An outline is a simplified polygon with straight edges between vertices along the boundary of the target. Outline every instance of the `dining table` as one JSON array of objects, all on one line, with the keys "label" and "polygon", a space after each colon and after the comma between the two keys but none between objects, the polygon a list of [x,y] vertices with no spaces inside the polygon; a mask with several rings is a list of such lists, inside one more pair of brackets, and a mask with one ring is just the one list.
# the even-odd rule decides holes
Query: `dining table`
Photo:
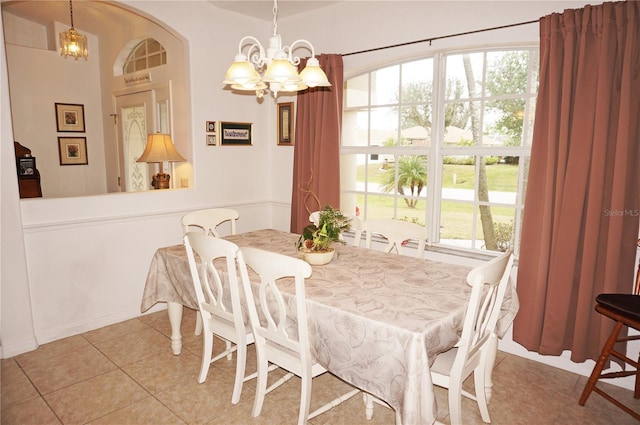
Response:
[{"label": "dining table", "polygon": [[[311,348],[314,359],[337,377],[385,402],[397,411],[402,424],[436,424],[437,405],[429,368],[437,355],[453,347],[459,339],[471,289],[466,280],[470,267],[395,254],[343,244],[333,244],[336,252],[332,261],[324,266],[312,266],[312,274],[305,282]],[[184,244],[158,248],[152,259],[144,290],[140,311],[145,312],[160,301],[166,303],[172,331],[171,344],[174,355],[181,352],[180,326],[183,306],[198,310]],[[249,246],[298,257],[297,242],[299,235],[272,229],[263,229],[224,237],[241,248]],[[501,337],[511,324],[518,310],[519,304],[513,283],[509,282],[496,332]]]}]

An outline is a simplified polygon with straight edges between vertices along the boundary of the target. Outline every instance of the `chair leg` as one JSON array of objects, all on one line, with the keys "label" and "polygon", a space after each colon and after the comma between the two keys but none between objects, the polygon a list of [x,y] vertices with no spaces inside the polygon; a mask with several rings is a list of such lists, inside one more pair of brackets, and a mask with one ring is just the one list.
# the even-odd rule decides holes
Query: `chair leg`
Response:
[{"label": "chair leg", "polygon": [[486,375],[490,373],[489,368],[481,362],[478,366],[474,371],[474,376],[475,396],[478,407],[481,413],[482,420],[486,423],[490,423],[490,418],[488,408],[488,396],[485,391],[486,385]]},{"label": "chair leg", "polygon": [[371,420],[373,416],[374,410],[374,404],[376,403],[381,405],[389,409],[394,409],[395,415],[395,425],[402,425],[401,417],[399,411],[392,408],[390,405],[366,392],[363,392],[363,401],[365,405],[365,415],[367,420]]},{"label": "chair leg", "polygon": [[301,391],[300,408],[298,421],[298,425],[306,425],[309,414],[310,407],[312,386],[312,381],[311,372],[309,369],[306,374],[301,377]]},{"label": "chair leg", "polygon": [[233,356],[232,355],[232,345],[234,345],[230,342],[231,341],[225,340],[225,352],[229,352],[228,353],[226,357],[228,361],[231,361]]},{"label": "chair leg", "polygon": [[202,359],[201,368],[198,380],[199,384],[205,382],[211,362],[212,357],[213,341],[213,334],[207,330],[203,337],[203,352]]},{"label": "chair leg", "polygon": [[584,389],[579,401],[579,405],[583,406],[586,402],[597,383],[599,379],[605,364],[618,338],[620,332],[623,326],[622,322],[618,321],[614,329],[604,346]]},{"label": "chair leg", "polygon": [[197,337],[198,336],[202,333],[203,324],[202,323],[202,318],[200,314],[198,313],[196,316],[196,323],[194,333]]},{"label": "chair leg", "polygon": [[[634,398],[636,399],[640,398],[640,368],[636,369],[635,379]],[[640,363],[640,354],[638,358],[638,363]]]},{"label": "chair leg", "polygon": [[365,404],[365,415],[367,420],[371,420],[373,416],[374,410],[374,405],[373,396],[367,393],[363,393],[363,400]]},{"label": "chair leg", "polygon": [[246,356],[247,346],[242,341],[238,341],[237,347],[236,368],[236,372],[235,379],[234,388],[232,396],[232,404],[236,404],[239,402],[242,390],[244,379],[246,363]]},{"label": "chair leg", "polygon": [[492,333],[490,337],[490,340],[486,348],[487,352],[482,355],[486,355],[485,362],[485,386],[486,404],[489,404],[491,400],[493,383],[492,378],[492,374],[497,354],[498,344],[498,338],[496,334]]},{"label": "chair leg", "polygon": [[257,358],[257,372],[256,393],[253,407],[252,416],[256,417],[260,415],[264,400],[267,388],[268,363],[264,354],[260,348],[256,346]]},{"label": "chair leg", "polygon": [[450,382],[451,384],[448,390],[449,411],[450,423],[452,425],[462,425],[461,414],[462,414],[461,410],[462,387],[461,389],[462,382],[458,379],[451,378]]}]

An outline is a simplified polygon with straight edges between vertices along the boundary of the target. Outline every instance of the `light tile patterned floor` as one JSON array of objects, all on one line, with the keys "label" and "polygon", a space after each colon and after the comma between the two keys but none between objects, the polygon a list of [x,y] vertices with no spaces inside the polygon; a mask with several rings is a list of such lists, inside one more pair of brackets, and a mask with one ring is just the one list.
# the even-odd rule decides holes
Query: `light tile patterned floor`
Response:
[{"label": "light tile patterned floor", "polygon": [[[197,384],[201,354],[201,339],[193,334],[195,323],[195,312],[186,308],[183,323],[183,353],[179,356],[171,355],[169,339],[170,330],[166,312],[162,311],[41,346],[38,350],[1,361],[1,423],[6,425],[87,424],[97,425],[162,424],[243,424],[268,425],[295,424],[297,419],[300,387],[298,381],[294,378],[267,396],[261,416],[255,419],[251,415],[256,381],[245,382],[240,403],[232,406],[231,399],[235,361],[220,360],[210,369],[207,382]],[[594,393],[583,408],[577,402],[586,381],[585,377],[500,352],[494,372],[494,394],[489,408],[493,425],[570,424],[638,424],[635,420]],[[311,420],[312,425],[334,424],[357,425],[393,425],[395,416],[391,410],[376,405],[373,419],[367,422],[361,396],[356,396],[336,408]],[[331,375],[326,374],[313,380],[312,410],[347,391],[349,387]],[[464,399],[463,404],[463,418],[465,425],[482,424],[475,402]],[[446,390],[438,389],[438,420],[449,424]],[[609,386],[618,397],[640,409],[640,401],[633,400],[631,391]],[[248,373],[255,370],[255,352],[249,350]]]}]

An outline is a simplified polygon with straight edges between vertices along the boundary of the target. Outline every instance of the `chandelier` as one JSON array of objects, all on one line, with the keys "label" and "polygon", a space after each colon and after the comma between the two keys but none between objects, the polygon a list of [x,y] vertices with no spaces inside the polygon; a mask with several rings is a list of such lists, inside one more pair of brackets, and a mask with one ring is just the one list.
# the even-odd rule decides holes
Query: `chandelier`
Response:
[{"label": "chandelier", "polygon": [[60,53],[65,59],[69,56],[74,57],[76,61],[81,57],[87,60],[88,56],[88,51],[87,36],[82,34],[75,30],[73,20],[72,0],[69,1],[71,27],[69,30],[61,32],[59,35],[60,49]]},{"label": "chandelier", "polygon": [[[229,85],[233,89],[243,91],[255,91],[257,97],[261,99],[268,88],[276,99],[279,92],[296,92],[310,87],[323,86],[331,86],[326,75],[320,67],[319,62],[315,57],[314,47],[309,41],[302,39],[296,40],[289,46],[283,46],[277,27],[277,0],[274,0],[273,13],[273,33],[269,41],[269,48],[265,50],[258,40],[252,36],[245,36],[240,40],[238,52],[234,61],[228,69],[223,83]],[[306,45],[311,52],[311,56],[307,61],[305,68],[298,74],[297,66],[300,62],[300,58],[293,55],[293,50],[302,45]],[[242,51],[245,46],[249,46],[246,56]],[[265,69],[262,75],[257,71],[261,71]]]}]

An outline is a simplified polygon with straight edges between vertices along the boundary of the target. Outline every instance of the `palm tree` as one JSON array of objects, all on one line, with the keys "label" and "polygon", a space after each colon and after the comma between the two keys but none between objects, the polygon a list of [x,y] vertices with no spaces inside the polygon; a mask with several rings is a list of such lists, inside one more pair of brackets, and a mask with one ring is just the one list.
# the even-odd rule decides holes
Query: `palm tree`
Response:
[{"label": "palm tree", "polygon": [[[407,207],[411,208],[415,208],[419,200],[415,199],[421,192],[427,183],[427,171],[426,158],[421,155],[403,155],[398,158],[397,167],[397,180],[395,172],[392,170],[387,171],[382,182],[382,190],[388,193],[395,189],[402,195]],[[409,191],[408,195],[406,192],[407,188]]]}]

